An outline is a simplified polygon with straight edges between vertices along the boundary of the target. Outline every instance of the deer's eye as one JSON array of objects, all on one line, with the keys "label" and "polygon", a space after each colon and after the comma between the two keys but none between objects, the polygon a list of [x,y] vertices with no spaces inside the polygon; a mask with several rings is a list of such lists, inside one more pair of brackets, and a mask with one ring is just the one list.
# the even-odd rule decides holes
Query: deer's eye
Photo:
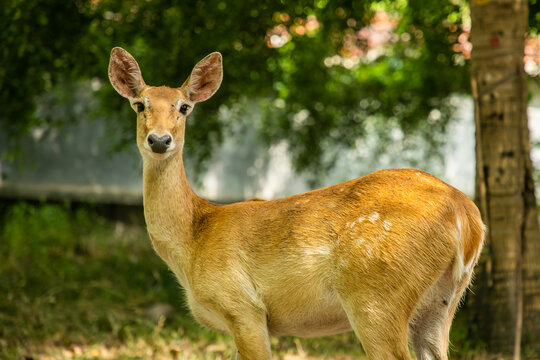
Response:
[{"label": "deer's eye", "polygon": [[137,103],[134,103],[134,105],[136,108],[137,112],[139,112],[139,113],[143,111],[144,111],[145,107],[143,103],[139,102],[135,102]]},{"label": "deer's eye", "polygon": [[190,107],[190,106],[186,104],[182,104],[179,110],[181,113],[185,115],[189,109]]}]

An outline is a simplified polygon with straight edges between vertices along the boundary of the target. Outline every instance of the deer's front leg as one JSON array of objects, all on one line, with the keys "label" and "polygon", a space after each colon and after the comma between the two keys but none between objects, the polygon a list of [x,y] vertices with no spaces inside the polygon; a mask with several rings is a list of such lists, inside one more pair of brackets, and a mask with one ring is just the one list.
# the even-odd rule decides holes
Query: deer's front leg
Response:
[{"label": "deer's front leg", "polygon": [[271,359],[271,354],[269,336],[266,321],[266,316],[263,312],[251,312],[229,318],[229,328],[240,356],[241,360],[267,360]]}]

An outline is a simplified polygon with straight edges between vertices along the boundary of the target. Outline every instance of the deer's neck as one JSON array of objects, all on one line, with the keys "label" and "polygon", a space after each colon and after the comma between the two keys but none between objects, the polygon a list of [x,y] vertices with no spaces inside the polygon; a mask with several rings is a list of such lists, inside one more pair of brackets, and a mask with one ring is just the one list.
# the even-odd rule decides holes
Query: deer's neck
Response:
[{"label": "deer's neck", "polygon": [[195,194],[189,184],[185,174],[181,151],[165,160],[157,161],[150,159],[143,159],[143,198],[145,218],[149,234],[158,254],[168,262],[171,252],[178,252],[185,253],[188,245],[193,236],[192,230],[193,218],[200,199]]}]

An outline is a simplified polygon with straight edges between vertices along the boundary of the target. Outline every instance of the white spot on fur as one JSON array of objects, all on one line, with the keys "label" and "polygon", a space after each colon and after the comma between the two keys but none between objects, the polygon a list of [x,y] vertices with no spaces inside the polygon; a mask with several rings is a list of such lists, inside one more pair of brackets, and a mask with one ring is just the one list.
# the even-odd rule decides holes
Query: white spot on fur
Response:
[{"label": "white spot on fur", "polygon": [[373,223],[374,222],[379,219],[380,216],[379,213],[375,212],[369,216],[368,219],[369,221]]},{"label": "white spot on fur", "polygon": [[390,231],[388,230],[390,229],[392,225],[391,221],[387,220],[384,220],[383,223],[383,227],[386,231]]},{"label": "white spot on fur", "polygon": [[371,248],[369,246],[366,250],[366,254],[368,257],[372,257],[373,256],[373,252]]},{"label": "white spot on fur", "polygon": [[[467,274],[468,273],[472,272],[474,265],[478,260],[482,247],[481,243],[475,250],[474,254],[471,258],[469,262],[464,266],[464,270]],[[458,229],[462,230],[461,229],[461,224],[458,218]],[[484,224],[483,226],[483,231],[484,235],[486,231],[486,228]]]},{"label": "white spot on fur", "polygon": [[467,263],[464,267],[465,274],[466,272],[467,274],[471,272],[474,264],[475,257],[472,257],[468,264]]},{"label": "white spot on fur", "polygon": [[357,239],[357,245],[361,245],[359,246],[363,245],[364,241],[365,243],[365,239],[362,237],[361,237]]},{"label": "white spot on fur", "polygon": [[457,264],[455,265],[455,269],[453,273],[454,279],[456,282],[460,281],[463,275],[467,271],[464,262],[464,255],[462,243],[461,223],[459,219],[457,219],[456,224],[456,238],[458,249],[457,260]]},{"label": "white spot on fur", "polygon": [[145,106],[148,107],[149,105],[149,98],[148,97],[144,97]]},{"label": "white spot on fur", "polygon": [[175,106],[177,110],[179,110],[181,105],[183,101],[183,99],[179,99],[176,104]]},{"label": "white spot on fur", "polygon": [[460,252],[457,258],[457,264],[455,265],[455,269],[453,273],[454,281],[459,282],[463,276],[466,271],[466,267],[465,267],[463,259],[463,255],[460,249],[459,253]]},{"label": "white spot on fur", "polygon": [[305,253],[309,255],[318,255],[327,256],[330,254],[330,250],[328,247],[324,246],[319,246],[317,247],[310,247],[306,249]]},{"label": "white spot on fur", "polygon": [[364,217],[359,217],[358,219],[351,222],[347,222],[345,227],[352,228],[356,225],[361,223],[366,220],[365,219]]},{"label": "white spot on fur", "polygon": [[478,254],[473,255],[467,264],[465,264],[464,259],[465,254],[464,253],[462,233],[462,225],[460,219],[457,219],[456,224],[456,231],[458,246],[458,254],[457,265],[456,263],[457,268],[454,272],[454,277],[457,282],[466,274],[470,274],[473,268],[478,255]]}]

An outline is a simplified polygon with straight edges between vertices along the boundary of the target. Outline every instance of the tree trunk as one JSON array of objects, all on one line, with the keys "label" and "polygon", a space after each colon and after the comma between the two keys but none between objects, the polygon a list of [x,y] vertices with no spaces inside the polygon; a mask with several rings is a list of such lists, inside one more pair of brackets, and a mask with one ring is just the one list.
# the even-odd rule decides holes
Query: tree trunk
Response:
[{"label": "tree trunk", "polygon": [[523,0],[473,0],[471,4],[472,27],[471,38],[473,45],[471,61],[471,80],[475,107],[477,172],[476,177],[477,195],[488,231],[487,242],[487,253],[483,260],[484,273],[477,285],[479,297],[476,301],[480,333],[488,347],[488,352],[519,358],[521,344],[530,348],[539,346],[540,332],[540,237],[530,155],[529,134],[527,126],[527,93],[523,62],[524,41],[527,28],[527,2]]}]

